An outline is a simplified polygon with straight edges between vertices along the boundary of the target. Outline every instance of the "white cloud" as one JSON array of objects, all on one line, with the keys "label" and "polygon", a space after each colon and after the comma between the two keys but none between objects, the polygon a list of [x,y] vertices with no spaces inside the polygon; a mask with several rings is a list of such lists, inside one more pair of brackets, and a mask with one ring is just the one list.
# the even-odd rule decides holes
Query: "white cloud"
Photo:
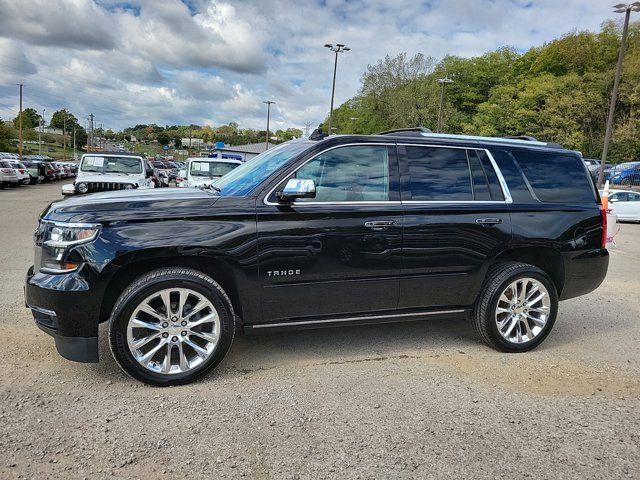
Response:
[{"label": "white cloud", "polygon": [[507,44],[523,51],[574,29],[597,29],[601,22],[613,16],[608,3],[597,0],[472,0],[416,2],[412,0],[311,0],[293,2],[289,0],[197,0],[184,3],[177,0],[132,0],[128,2],[105,0],[0,0],[0,116],[16,115],[16,82],[25,82],[25,104],[50,111],[65,106],[81,118],[93,111],[99,120],[114,129],[137,123],[227,123],[235,120],[243,127],[264,128],[265,107],[261,100],[276,100],[271,116],[274,127],[303,126],[305,121],[320,122],[328,111],[333,63],[331,52],[322,47],[325,43],[346,42],[353,50],[339,57],[336,105],[356,94],[363,70],[386,54],[421,52],[438,58],[448,53],[470,57]]}]

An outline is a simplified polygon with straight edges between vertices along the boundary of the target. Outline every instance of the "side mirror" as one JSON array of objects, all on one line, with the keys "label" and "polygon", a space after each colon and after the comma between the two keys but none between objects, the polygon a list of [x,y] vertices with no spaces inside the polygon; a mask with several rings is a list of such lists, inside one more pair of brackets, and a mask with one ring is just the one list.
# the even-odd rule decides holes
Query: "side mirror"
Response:
[{"label": "side mirror", "polygon": [[612,197],[614,198],[610,198],[609,201],[609,202],[614,203],[618,202],[620,200],[616,197]]},{"label": "side mirror", "polygon": [[151,168],[147,168],[146,171],[146,178],[151,178],[154,174],[154,170]]},{"label": "side mirror", "polygon": [[287,182],[283,190],[277,192],[276,196],[279,202],[286,203],[290,203],[296,199],[305,198],[315,198],[316,194],[316,190],[315,181],[308,179],[304,179],[290,178]]}]

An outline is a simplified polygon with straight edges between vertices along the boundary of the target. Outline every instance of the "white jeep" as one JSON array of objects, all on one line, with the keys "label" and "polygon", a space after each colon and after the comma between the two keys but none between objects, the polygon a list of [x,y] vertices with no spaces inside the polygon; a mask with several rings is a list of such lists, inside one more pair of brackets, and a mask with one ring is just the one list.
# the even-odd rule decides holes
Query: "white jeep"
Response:
[{"label": "white jeep", "polygon": [[154,187],[153,176],[153,169],[144,158],[138,155],[122,153],[87,153],[82,156],[77,176],[73,184],[67,184],[62,187],[62,195],[69,195],[107,191],[139,188],[144,189]]},{"label": "white jeep", "polygon": [[217,180],[243,163],[241,161],[233,159],[226,159],[201,157],[196,157],[188,159],[185,171],[180,174],[182,181],[178,182],[178,187],[208,187]]}]

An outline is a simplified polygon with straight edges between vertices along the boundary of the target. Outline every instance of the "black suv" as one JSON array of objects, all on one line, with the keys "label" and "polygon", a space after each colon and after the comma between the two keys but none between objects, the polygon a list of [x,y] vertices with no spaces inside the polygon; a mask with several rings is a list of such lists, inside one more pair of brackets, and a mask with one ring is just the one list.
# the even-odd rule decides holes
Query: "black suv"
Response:
[{"label": "black suv", "polygon": [[153,385],[183,384],[201,376],[221,362],[230,347],[235,334],[434,318],[468,317],[483,341],[502,351],[521,352],[535,348],[548,335],[557,316],[558,301],[586,294],[598,287],[605,277],[609,260],[605,245],[606,219],[598,195],[580,154],[538,141],[441,135],[410,131],[368,136],[316,136],[283,144],[261,154],[224,176],[209,189],[160,189],[99,193],[55,202],[42,213],[34,236],[36,261],[26,278],[26,301],[39,327],[54,337],[59,354],[73,361],[98,362],[98,324],[109,321],[110,346],[119,365],[134,378]]}]

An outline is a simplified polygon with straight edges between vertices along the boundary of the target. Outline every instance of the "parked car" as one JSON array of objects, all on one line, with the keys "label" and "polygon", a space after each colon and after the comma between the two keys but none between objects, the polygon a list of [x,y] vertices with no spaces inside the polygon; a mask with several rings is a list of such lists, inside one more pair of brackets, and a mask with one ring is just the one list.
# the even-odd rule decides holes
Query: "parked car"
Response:
[{"label": "parked car", "polygon": [[636,162],[628,162],[616,165],[613,166],[606,171],[606,176],[605,178],[615,185],[640,185],[640,161]]},{"label": "parked car", "polygon": [[210,189],[185,188],[101,193],[52,203],[42,214],[34,236],[36,264],[26,273],[26,301],[39,327],[54,337],[59,354],[73,361],[98,362],[98,324],[109,321],[109,342],[117,362],[131,377],[156,386],[188,383],[216,367],[227,353],[235,334],[436,318],[468,317],[482,340],[500,351],[523,352],[535,348],[548,336],[556,320],[558,301],[587,294],[599,286],[607,272],[606,215],[580,154],[538,141],[433,134],[413,131],[366,136],[324,136],[316,132],[308,139],[287,142],[262,153],[216,181]]},{"label": "parked car", "polygon": [[[583,159],[594,181],[596,181],[599,174],[599,172],[601,161],[596,159]],[[613,164],[607,162],[605,165],[605,171],[613,166]],[[605,178],[606,180],[606,173]]]},{"label": "parked car", "polygon": [[17,175],[16,171],[8,160],[0,160],[0,187],[4,188],[8,186],[11,187],[16,187],[20,185],[20,182]]},{"label": "parked car", "polygon": [[74,184],[67,184],[62,187],[63,195],[83,194],[113,190],[142,189],[155,187],[152,180],[153,171],[146,160],[137,155],[120,153],[100,153],[83,154],[80,164],[79,172]]},{"label": "parked car", "polygon": [[57,180],[59,172],[56,168],[51,162],[47,161],[41,162],[43,169],[44,181],[49,182]]},{"label": "parked car", "polygon": [[182,177],[178,176],[177,183],[177,187],[208,187],[214,182],[243,163],[237,160],[227,160],[211,158],[189,158],[185,171],[186,175]]},{"label": "parked car", "polygon": [[9,163],[15,171],[20,185],[30,184],[30,176],[25,165],[18,161],[10,160],[9,159]]},{"label": "parked car", "polygon": [[[640,221],[640,193],[632,191],[624,190],[611,189],[608,196],[610,208],[617,217],[619,221]],[[601,189],[600,194],[602,195],[603,191]]]},{"label": "parked car", "polygon": [[34,185],[41,182],[45,180],[44,171],[44,165],[42,162],[33,160],[25,160],[23,163],[29,175],[30,179],[30,184]]}]

